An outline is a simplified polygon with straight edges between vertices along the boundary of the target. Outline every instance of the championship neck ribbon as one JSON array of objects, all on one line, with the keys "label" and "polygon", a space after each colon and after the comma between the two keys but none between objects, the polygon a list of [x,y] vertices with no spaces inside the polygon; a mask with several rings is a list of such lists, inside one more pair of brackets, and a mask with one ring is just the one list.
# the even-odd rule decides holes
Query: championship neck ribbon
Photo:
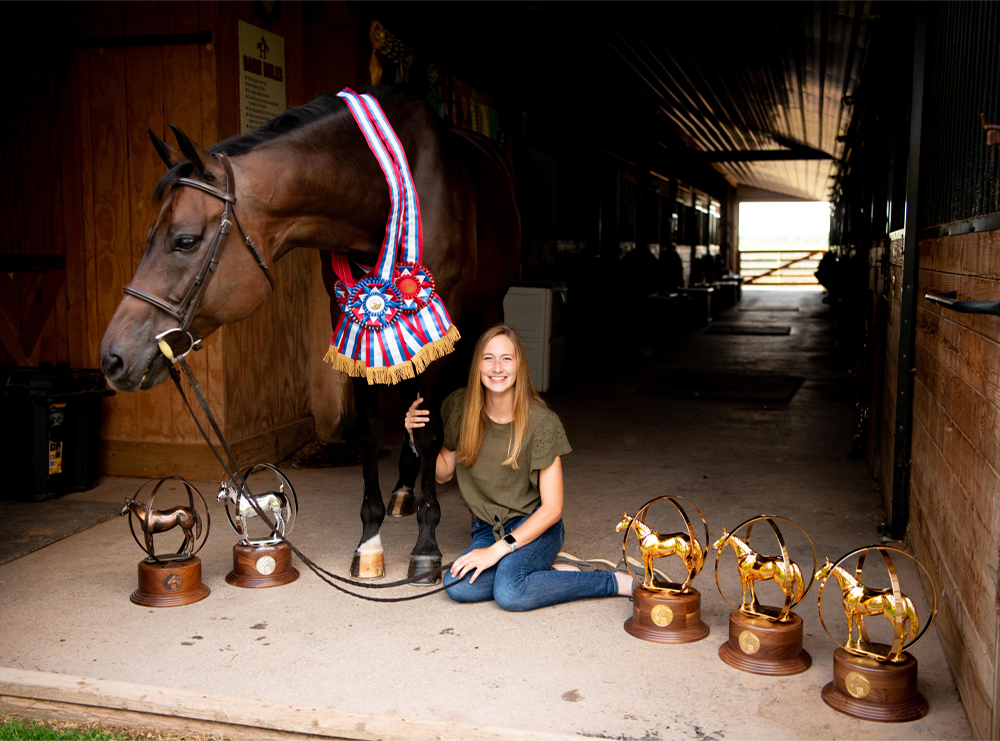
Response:
[{"label": "championship neck ribbon", "polygon": [[346,256],[334,252],[331,263],[338,277],[334,294],[342,312],[325,359],[337,369],[351,376],[365,378],[369,384],[393,384],[419,374],[433,361],[450,353],[460,336],[435,288],[433,275],[422,263],[423,236],[419,201],[404,150],[378,103],[372,96],[345,89],[338,94],[346,103],[383,171],[389,187],[391,204],[384,237],[376,264],[360,280],[354,281]]}]

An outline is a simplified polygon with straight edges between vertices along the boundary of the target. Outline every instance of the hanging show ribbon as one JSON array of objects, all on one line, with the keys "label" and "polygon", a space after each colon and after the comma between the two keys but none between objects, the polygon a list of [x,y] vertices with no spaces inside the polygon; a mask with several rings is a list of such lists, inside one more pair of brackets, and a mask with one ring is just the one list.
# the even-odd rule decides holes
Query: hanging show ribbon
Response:
[{"label": "hanging show ribbon", "polygon": [[339,278],[334,293],[342,312],[326,358],[336,369],[356,377],[365,377],[370,384],[394,384],[422,372],[431,362],[450,353],[460,336],[435,288],[433,275],[422,263],[423,237],[419,201],[404,150],[377,101],[368,94],[358,95],[348,88],[338,94],[346,103],[383,171],[389,186],[391,205],[384,238],[376,265],[358,280],[354,281],[346,255],[334,253],[331,264]]}]

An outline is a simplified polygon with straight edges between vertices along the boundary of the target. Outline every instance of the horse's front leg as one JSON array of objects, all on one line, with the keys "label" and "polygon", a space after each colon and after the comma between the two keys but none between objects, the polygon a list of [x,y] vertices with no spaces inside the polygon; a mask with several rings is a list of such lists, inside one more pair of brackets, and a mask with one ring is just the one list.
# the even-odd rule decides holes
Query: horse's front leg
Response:
[{"label": "horse's front leg", "polygon": [[361,539],[352,559],[351,576],[355,578],[368,579],[380,578],[385,575],[384,556],[379,532],[386,513],[379,485],[378,466],[378,455],[381,449],[384,433],[383,420],[378,403],[378,388],[367,384],[363,378],[353,378],[353,384],[361,451],[364,488],[364,496],[361,512],[363,529]]},{"label": "horse's front leg", "polygon": [[[412,515],[417,512],[418,505],[415,490],[416,479],[421,467],[420,457],[410,446],[408,437],[404,430],[403,443],[398,466],[399,478],[393,490],[387,513],[389,517],[404,517]],[[410,379],[399,384],[401,400],[405,408],[409,407],[417,397],[417,381]]]},{"label": "horse's front leg", "polygon": [[[421,486],[421,498],[417,509],[418,539],[412,551],[407,576],[413,577],[419,574],[427,575],[413,582],[419,585],[431,585],[439,582],[441,577],[440,571],[442,556],[436,540],[436,528],[440,520],[440,507],[436,495],[436,462],[443,443],[443,425],[440,413],[440,398],[433,397],[427,390],[422,393],[429,402],[426,407],[431,413],[425,427],[414,429],[414,443],[419,455]],[[404,448],[409,446],[404,440]]]}]

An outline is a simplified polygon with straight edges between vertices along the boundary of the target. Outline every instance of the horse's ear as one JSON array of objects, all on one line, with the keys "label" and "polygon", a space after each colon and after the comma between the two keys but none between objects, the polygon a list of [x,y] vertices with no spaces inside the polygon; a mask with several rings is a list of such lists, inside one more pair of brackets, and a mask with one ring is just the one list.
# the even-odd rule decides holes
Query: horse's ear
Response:
[{"label": "horse's ear", "polygon": [[185,160],[185,158],[181,151],[160,139],[151,129],[146,129],[149,135],[156,151],[168,168],[171,168]]},{"label": "horse's ear", "polygon": [[211,162],[215,159],[209,152],[198,145],[194,142],[177,126],[173,124],[168,124],[174,133],[183,154],[195,167],[199,174],[204,180],[209,181],[214,180],[215,176],[208,170],[205,164],[207,162]]}]

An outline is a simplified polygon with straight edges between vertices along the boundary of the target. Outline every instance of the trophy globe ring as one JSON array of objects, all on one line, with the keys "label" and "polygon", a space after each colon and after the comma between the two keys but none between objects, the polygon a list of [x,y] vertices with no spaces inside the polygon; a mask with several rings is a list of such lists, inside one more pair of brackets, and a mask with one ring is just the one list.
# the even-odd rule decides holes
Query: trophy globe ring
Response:
[{"label": "trophy globe ring", "polygon": [[[905,662],[904,652],[920,641],[936,617],[938,604],[935,583],[927,569],[913,556],[897,548],[886,546],[867,546],[849,552],[833,563],[828,559],[815,575],[819,578],[818,611],[823,628],[831,638],[849,653],[883,662]],[[903,555],[915,563],[931,585],[932,605],[930,617],[917,633],[919,620],[912,602],[900,589],[898,575],[889,552]],[[841,588],[845,615],[848,621],[848,640],[843,644],[835,638],[826,624],[822,607],[823,590],[832,574]],[[892,589],[871,589],[862,582],[865,558],[870,551],[876,551],[882,556],[889,574]],[[872,615],[883,615],[893,623],[893,644],[888,647],[873,643],[869,638],[864,618]],[[854,576],[850,575],[841,564],[855,556],[859,556]],[[858,641],[853,640],[855,625],[858,629]],[[904,639],[908,632],[911,637],[908,643]],[[886,598],[890,596],[892,600],[891,605]]]},{"label": "trophy globe ring", "polygon": [[[660,496],[649,501],[641,507],[633,517],[626,514],[615,530],[625,530],[623,541],[623,559],[629,574],[638,585],[654,592],[674,594],[686,592],[692,580],[702,569],[705,559],[705,549],[697,539],[690,518],[679,502],[686,502],[697,511],[703,524],[706,548],[710,540],[708,525],[703,513],[692,501],[683,497],[671,496]],[[645,524],[645,518],[652,504],[662,500],[670,501],[684,521],[685,531],[662,536]],[[682,583],[667,582],[664,586],[657,585],[652,562],[653,558],[677,554],[684,563],[687,575]],[[644,578],[640,579],[632,570],[628,555],[629,538],[633,531],[638,541],[645,568]]]},{"label": "trophy globe ring", "polygon": [[[207,541],[211,524],[210,514],[207,503],[200,491],[181,476],[174,475],[158,479],[145,503],[138,501],[139,494],[151,481],[145,482],[132,497],[127,498],[120,515],[129,514],[129,528],[134,540],[147,555],[147,562],[162,564],[170,562],[189,559],[200,551]],[[156,492],[168,481],[179,481],[185,488],[187,496],[187,505],[176,506],[162,511],[155,509]],[[158,532],[164,532],[178,526],[185,532],[185,539],[176,553],[162,557],[156,555],[153,535]],[[140,542],[135,529],[135,520],[139,520],[145,538]]]},{"label": "trophy globe ring", "polygon": [[[815,582],[818,563],[815,547],[809,535],[795,522],[785,517],[774,515],[760,515],[747,520],[736,527],[731,533],[724,529],[722,535],[712,546],[716,552],[715,565],[715,580],[721,596],[732,607],[749,616],[784,622],[790,620],[791,612],[806,596]],[[803,578],[799,566],[790,558],[784,537],[774,520],[780,520],[794,526],[804,535],[812,550],[813,566],[809,583],[803,589]],[[733,604],[726,595],[719,580],[719,565],[722,552],[728,544],[732,547],[737,557],[739,574],[743,590],[740,606]],[[765,520],[772,529],[779,545],[781,558],[762,557],[749,547],[754,523]],[[785,599],[780,609],[759,605],[756,598],[754,582],[765,579],[772,580],[780,587]],[[737,536],[745,528],[745,540]]]},{"label": "trophy globe ring", "polygon": [[[246,545],[254,546],[273,545],[283,541],[291,532],[297,516],[298,508],[297,496],[290,482],[280,470],[268,463],[261,463],[245,467],[239,471],[239,483],[231,477],[221,485],[218,499],[224,502],[227,518],[234,531]],[[245,483],[252,475],[262,471],[270,471],[277,480],[277,487],[272,487],[264,494],[257,495],[250,493],[248,486],[244,494]],[[248,528],[247,521],[255,517],[260,518],[268,529],[268,535],[262,538],[251,538]]]}]

